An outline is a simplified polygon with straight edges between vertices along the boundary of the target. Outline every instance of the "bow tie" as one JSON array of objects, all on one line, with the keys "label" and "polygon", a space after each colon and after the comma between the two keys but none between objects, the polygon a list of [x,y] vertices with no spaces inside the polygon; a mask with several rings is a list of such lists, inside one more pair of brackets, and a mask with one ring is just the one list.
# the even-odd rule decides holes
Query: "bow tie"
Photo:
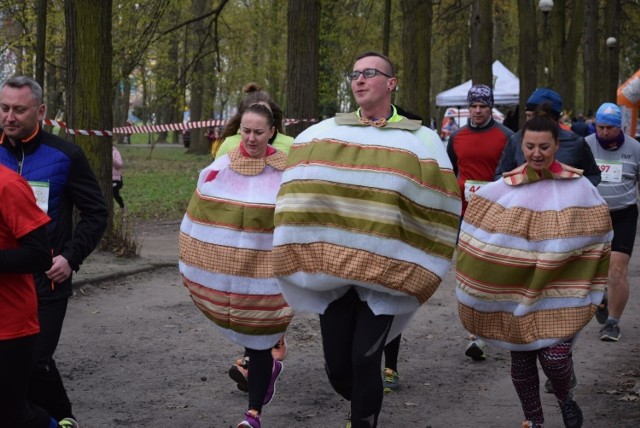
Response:
[{"label": "bow tie", "polygon": [[379,128],[383,127],[387,124],[387,120],[385,118],[381,118],[374,121],[369,119],[365,117],[360,117],[359,120],[360,123],[366,126],[373,126]]}]

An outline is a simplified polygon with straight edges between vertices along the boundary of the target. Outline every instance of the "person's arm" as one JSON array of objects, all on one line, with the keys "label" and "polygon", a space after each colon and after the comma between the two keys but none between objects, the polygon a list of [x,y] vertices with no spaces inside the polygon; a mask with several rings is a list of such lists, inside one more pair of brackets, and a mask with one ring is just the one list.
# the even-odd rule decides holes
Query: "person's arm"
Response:
[{"label": "person's arm", "polygon": [[497,167],[494,176],[494,181],[502,178],[502,174],[505,172],[511,171],[517,167],[517,164],[515,152],[516,147],[519,143],[519,140],[514,136],[517,134],[513,134],[508,140],[503,150]]},{"label": "person's arm", "polygon": [[454,147],[454,143],[455,139],[454,138],[455,133],[454,135],[450,136],[447,146],[446,150],[453,167],[453,171],[457,178],[458,173],[457,162],[457,155],[455,152]]},{"label": "person's arm", "polygon": [[108,209],[100,187],[90,167],[88,160],[82,151],[77,151],[73,156],[67,186],[67,191],[72,202],[79,214],[79,220],[74,230],[72,239],[64,243],[60,255],[65,258],[72,269],[77,271],[85,258],[93,251],[99,242],[107,226]]},{"label": "person's arm", "polygon": [[120,152],[114,147],[112,151],[113,157],[113,166],[116,170],[120,170],[122,168],[123,164],[122,158]]},{"label": "person's arm", "polygon": [[6,249],[0,250],[0,272],[5,273],[13,273],[17,274],[24,273],[34,273],[46,271],[52,266],[52,258],[45,224],[29,233],[18,239],[19,247],[12,249]]},{"label": "person's arm", "polygon": [[579,165],[575,166],[578,168],[583,169],[583,175],[596,187],[601,181],[601,171],[596,162],[592,152],[588,144],[581,138],[582,142],[582,146],[581,153],[579,161]]}]

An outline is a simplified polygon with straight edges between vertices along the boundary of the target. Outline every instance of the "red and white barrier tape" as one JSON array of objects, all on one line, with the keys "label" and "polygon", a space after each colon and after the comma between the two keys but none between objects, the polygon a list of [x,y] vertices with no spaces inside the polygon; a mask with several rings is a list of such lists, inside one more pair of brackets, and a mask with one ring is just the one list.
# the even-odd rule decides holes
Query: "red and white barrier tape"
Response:
[{"label": "red and white barrier tape", "polygon": [[82,135],[107,136],[112,136],[113,132],[112,131],[98,130],[86,130],[69,128],[65,122],[49,119],[44,118],[44,124],[65,129],[66,133],[76,135]]},{"label": "red and white barrier tape", "polygon": [[[213,127],[218,126],[224,126],[228,120],[222,119],[169,124],[115,127],[112,131],[100,130],[86,130],[69,128],[65,122],[44,118],[44,124],[46,125],[63,128],[69,134],[78,135],[111,136],[114,134],[127,134],[146,133],[163,132]],[[286,126],[293,124],[304,122],[308,122],[313,123],[317,121],[316,119],[285,119],[284,124]]]}]

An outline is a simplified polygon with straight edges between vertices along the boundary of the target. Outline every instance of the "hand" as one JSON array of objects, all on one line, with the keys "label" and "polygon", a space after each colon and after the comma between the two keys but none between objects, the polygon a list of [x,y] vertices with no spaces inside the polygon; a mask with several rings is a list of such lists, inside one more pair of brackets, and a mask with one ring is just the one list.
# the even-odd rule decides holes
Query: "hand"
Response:
[{"label": "hand", "polygon": [[45,272],[49,279],[56,283],[61,283],[67,279],[71,275],[72,269],[65,257],[58,255],[53,258],[52,266],[51,269]]}]

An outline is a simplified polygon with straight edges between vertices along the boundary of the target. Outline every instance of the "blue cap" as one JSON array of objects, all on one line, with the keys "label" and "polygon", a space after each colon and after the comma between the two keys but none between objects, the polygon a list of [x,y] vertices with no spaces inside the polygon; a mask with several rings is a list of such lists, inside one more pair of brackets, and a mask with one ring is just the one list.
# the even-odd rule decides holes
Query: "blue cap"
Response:
[{"label": "blue cap", "polygon": [[610,125],[621,129],[621,111],[619,107],[615,104],[611,103],[603,103],[598,109],[596,114],[595,123],[602,125]]},{"label": "blue cap", "polygon": [[525,111],[534,111],[540,105],[545,103],[549,104],[552,110],[559,116],[562,112],[563,104],[562,99],[558,93],[550,89],[546,88],[537,88],[531,95],[527,101],[525,107]]}]

